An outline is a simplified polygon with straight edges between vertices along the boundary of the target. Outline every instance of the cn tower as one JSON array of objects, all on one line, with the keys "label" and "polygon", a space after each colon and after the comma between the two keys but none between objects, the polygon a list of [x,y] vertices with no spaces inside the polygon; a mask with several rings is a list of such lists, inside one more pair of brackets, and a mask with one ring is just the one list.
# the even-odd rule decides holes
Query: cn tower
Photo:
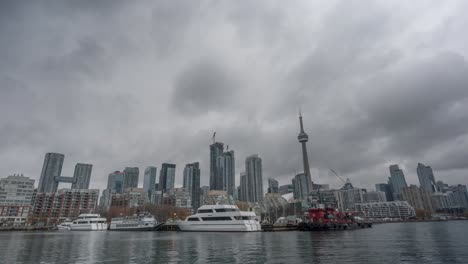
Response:
[{"label": "cn tower", "polygon": [[307,151],[306,142],[308,142],[308,135],[305,133],[303,125],[302,116],[301,111],[299,114],[300,128],[300,132],[298,136],[298,141],[301,143],[302,147],[303,162],[304,172],[307,184],[307,189],[308,187],[309,192],[313,190],[313,185],[311,177],[309,164]]}]

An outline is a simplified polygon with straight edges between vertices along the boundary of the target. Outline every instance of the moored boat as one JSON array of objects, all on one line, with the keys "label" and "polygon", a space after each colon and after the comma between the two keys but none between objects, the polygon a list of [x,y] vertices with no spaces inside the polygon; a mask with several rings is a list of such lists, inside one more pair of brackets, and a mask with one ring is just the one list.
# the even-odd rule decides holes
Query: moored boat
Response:
[{"label": "moored boat", "polygon": [[309,208],[306,220],[298,225],[298,229],[304,231],[331,230],[343,230],[372,227],[372,225],[370,222],[366,222],[359,218],[356,213],[352,212],[342,212],[335,208],[329,207],[321,207],[317,208]]},{"label": "moored boat", "polygon": [[203,205],[197,211],[197,213],[186,218],[185,221],[180,221],[178,225],[181,231],[192,231],[215,232],[246,232],[261,231],[261,226],[258,218],[254,212],[246,211],[240,211],[238,207],[234,205]]},{"label": "moored boat", "polygon": [[70,229],[73,231],[101,231],[106,230],[108,229],[108,225],[106,219],[107,218],[103,218],[98,214],[82,214],[80,215],[79,215],[77,220],[73,221],[70,225]]},{"label": "moored boat", "polygon": [[154,217],[154,216],[147,213],[141,213],[133,216],[119,217],[111,219],[110,228],[109,230],[116,231],[147,231],[154,230],[157,225],[158,225],[158,221]]}]

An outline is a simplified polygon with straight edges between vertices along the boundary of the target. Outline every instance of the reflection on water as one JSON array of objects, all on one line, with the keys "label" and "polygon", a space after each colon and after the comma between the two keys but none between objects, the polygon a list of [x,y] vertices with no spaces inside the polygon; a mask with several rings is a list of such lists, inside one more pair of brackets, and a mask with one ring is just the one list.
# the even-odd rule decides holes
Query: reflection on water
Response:
[{"label": "reflection on water", "polygon": [[463,221],[453,222],[421,223],[405,223],[376,225],[370,229],[329,232],[287,232],[265,233],[198,233],[162,232],[9,232],[0,233],[0,263],[209,263],[402,263],[467,263],[468,253],[468,221]]}]

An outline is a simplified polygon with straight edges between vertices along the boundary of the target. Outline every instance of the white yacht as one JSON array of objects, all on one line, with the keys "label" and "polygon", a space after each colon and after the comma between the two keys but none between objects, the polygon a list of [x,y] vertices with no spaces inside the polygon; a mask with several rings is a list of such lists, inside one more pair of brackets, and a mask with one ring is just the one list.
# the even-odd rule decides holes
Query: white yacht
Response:
[{"label": "white yacht", "polygon": [[234,232],[242,232],[261,231],[261,226],[258,218],[254,212],[244,211],[240,211],[238,207],[234,205],[204,205],[199,208],[196,214],[189,216],[185,220],[178,223],[180,230],[185,231],[225,232],[229,231]]},{"label": "white yacht", "polygon": [[147,213],[140,213],[140,214],[132,216],[113,218],[111,220],[110,226],[110,230],[121,231],[147,231],[152,230],[158,225],[158,221],[154,217],[154,216]]},{"label": "white yacht", "polygon": [[108,229],[108,225],[106,221],[106,218],[102,218],[99,214],[82,214],[80,215],[79,215],[77,220],[73,221],[70,225],[70,229],[73,231],[99,231],[106,230]]},{"label": "white yacht", "polygon": [[67,231],[72,229],[70,227],[73,222],[71,220],[67,219],[61,223],[57,225],[57,230],[63,230]]}]

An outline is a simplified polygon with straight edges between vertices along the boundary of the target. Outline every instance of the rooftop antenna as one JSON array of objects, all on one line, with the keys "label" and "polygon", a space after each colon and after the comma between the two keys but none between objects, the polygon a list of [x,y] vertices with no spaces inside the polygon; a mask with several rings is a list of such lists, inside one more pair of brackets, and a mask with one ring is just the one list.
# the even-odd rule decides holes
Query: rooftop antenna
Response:
[{"label": "rooftop antenna", "polygon": [[214,132],[212,138],[213,143],[214,145],[215,141],[216,132]]}]

